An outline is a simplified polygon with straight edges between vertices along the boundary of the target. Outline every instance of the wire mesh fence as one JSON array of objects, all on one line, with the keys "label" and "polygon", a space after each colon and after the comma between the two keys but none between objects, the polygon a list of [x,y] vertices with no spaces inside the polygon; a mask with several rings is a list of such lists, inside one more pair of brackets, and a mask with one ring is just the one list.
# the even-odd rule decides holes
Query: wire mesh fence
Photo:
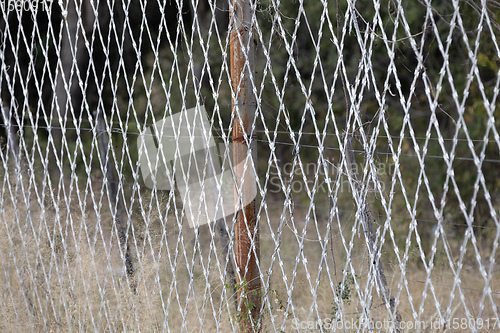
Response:
[{"label": "wire mesh fence", "polygon": [[500,3],[493,0],[374,0],[294,1],[194,0],[190,1],[2,0],[0,21],[1,97],[0,176],[0,326],[3,331],[136,331],[388,332],[499,331],[500,275],[498,252],[500,233],[500,144],[497,104],[500,82]]}]

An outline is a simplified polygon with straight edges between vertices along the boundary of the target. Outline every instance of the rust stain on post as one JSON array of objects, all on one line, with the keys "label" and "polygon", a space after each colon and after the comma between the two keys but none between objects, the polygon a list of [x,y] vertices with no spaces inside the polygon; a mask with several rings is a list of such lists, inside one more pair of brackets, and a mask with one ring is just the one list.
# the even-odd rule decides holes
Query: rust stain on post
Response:
[{"label": "rust stain on post", "polygon": [[[261,283],[257,263],[260,256],[258,223],[256,219],[255,202],[255,188],[256,178],[253,165],[256,151],[255,142],[250,135],[251,127],[254,121],[256,104],[252,86],[252,75],[254,71],[254,45],[251,34],[253,13],[250,0],[231,0],[231,25],[230,40],[231,76],[233,92],[232,101],[232,111],[234,115],[233,132],[233,161],[236,180],[235,197],[235,205],[240,208],[242,202],[250,202],[237,212],[235,231],[235,243],[236,261],[238,269],[238,300],[240,315],[240,327],[243,332],[252,332],[260,327],[261,289]],[[237,192],[241,188],[241,195]]]}]

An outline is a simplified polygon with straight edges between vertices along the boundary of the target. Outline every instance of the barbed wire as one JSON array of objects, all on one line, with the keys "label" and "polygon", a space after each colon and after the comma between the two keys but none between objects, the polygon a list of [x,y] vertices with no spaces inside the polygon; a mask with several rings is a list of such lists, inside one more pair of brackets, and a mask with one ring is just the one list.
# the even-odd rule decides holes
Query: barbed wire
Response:
[{"label": "barbed wire", "polygon": [[[471,321],[487,316],[498,321],[500,225],[497,175],[499,139],[496,109],[498,90],[499,23],[494,11],[499,2],[419,1],[317,1],[269,2],[217,0],[163,3],[129,2],[103,3],[70,1],[50,15],[39,15],[32,25],[20,21],[28,7],[4,6],[0,48],[0,120],[0,178],[0,272],[1,327],[9,331],[147,331],[288,332],[296,320],[323,317],[374,321],[381,318],[397,323],[409,319],[446,321],[458,315]],[[173,108],[186,114],[203,106],[202,124],[175,128]],[[208,161],[207,137],[221,165]],[[224,175],[227,170],[231,182],[224,189],[214,175]],[[222,205],[224,216],[208,214]],[[273,289],[281,293],[285,300],[272,298]],[[251,148],[233,143],[239,140],[251,143]],[[188,201],[190,193],[201,198],[199,202]],[[214,105],[213,111],[204,110],[206,102]],[[237,157],[253,161],[242,166]],[[191,222],[203,219],[208,228]],[[233,139],[240,123],[245,129]]]}]

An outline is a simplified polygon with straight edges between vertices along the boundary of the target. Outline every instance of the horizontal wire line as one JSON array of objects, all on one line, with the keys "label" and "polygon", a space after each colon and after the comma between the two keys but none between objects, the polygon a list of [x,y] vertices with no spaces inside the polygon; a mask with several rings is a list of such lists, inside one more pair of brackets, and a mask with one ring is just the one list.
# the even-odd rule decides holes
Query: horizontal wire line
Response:
[{"label": "horizontal wire line", "polygon": [[[297,262],[298,261],[294,258],[288,258],[284,256],[281,256],[281,259],[285,261],[293,262]],[[428,282],[421,280],[405,278],[408,281],[424,284]],[[437,282],[432,282],[433,285],[438,285],[453,288],[453,286],[451,285],[441,283]],[[463,290],[466,290],[479,292],[483,292],[483,290],[472,288],[468,288],[462,287]],[[318,265],[321,263],[313,261],[308,261],[307,264],[310,265]],[[393,276],[387,275],[386,277],[389,279],[396,279],[400,277],[396,276]],[[362,272],[356,275],[362,276],[366,276],[369,274],[367,273]],[[495,291],[491,290],[492,295],[493,294],[500,295],[500,292]],[[345,271],[341,268],[334,268],[338,271],[344,272],[342,271]],[[298,262],[302,261],[299,258]]]},{"label": "horizontal wire line", "polygon": [[[440,222],[436,220],[420,219],[415,219],[416,222],[420,222],[436,224]],[[468,224],[462,224],[450,222],[443,222],[442,225],[451,225],[468,227]],[[472,225],[473,228],[477,228],[490,229],[497,230],[497,227],[482,226]],[[390,215],[391,219],[392,218],[404,220],[409,220],[412,218],[408,217]],[[340,210],[339,208],[338,212],[349,213],[356,213],[356,210]],[[329,210],[332,208],[327,206],[319,205],[314,204],[314,207],[320,208],[324,208]],[[310,205],[301,204],[293,203],[292,205],[296,206],[305,207],[310,207]],[[384,214],[374,213],[379,217],[389,217],[388,215]],[[277,201],[273,201],[265,200],[266,202],[279,204],[281,203]]]},{"label": "horizontal wire line", "polygon": [[[316,149],[323,148],[329,150],[341,151],[341,148],[323,146],[306,144],[296,144],[287,142],[279,141],[273,141],[274,144],[278,144],[290,146],[297,146],[307,148],[312,148]],[[92,132],[95,131],[91,128],[58,127],[41,126],[37,126],[37,129],[57,129],[87,131]],[[119,129],[114,128],[109,132],[113,133],[117,133],[135,135],[142,135],[137,132],[127,131],[123,131]],[[475,161],[475,158],[459,157],[454,156],[453,160],[470,161]],[[372,153],[379,155],[392,156],[393,153],[387,152],[376,151]],[[178,135],[180,136],[169,136],[165,135],[162,137],[173,138],[192,138],[193,136],[186,135],[186,136]],[[488,158],[483,160],[483,162],[496,163],[500,163],[500,159],[492,159]],[[440,159],[444,159],[444,156],[434,155],[425,155],[426,158]],[[419,155],[406,153],[402,153],[397,155],[398,156],[419,157]],[[353,149],[353,152],[366,154],[366,151]],[[269,141],[260,139],[254,139],[255,141],[260,142],[269,143]],[[224,138],[223,136],[217,135],[211,137],[218,138]],[[154,136],[154,134],[142,134],[145,136]],[[21,126],[24,128],[33,128],[30,126]],[[0,125],[0,127],[6,127],[6,125]],[[232,138],[228,134],[227,138]]]},{"label": "horizontal wire line", "polygon": [[[312,132],[287,131],[278,131],[272,130],[274,131],[258,130],[257,129],[253,131],[259,133],[264,133],[271,132],[277,134],[288,134],[288,135],[292,134],[299,135],[299,134],[304,135],[312,135],[316,136],[318,133]],[[470,139],[470,140],[463,138],[443,138],[443,141],[445,141],[476,142],[480,143],[485,141],[482,139]],[[410,136],[406,136],[392,135],[389,137],[392,139],[414,139]],[[418,140],[440,140],[440,138],[434,137],[428,137],[430,138],[416,136],[415,139]],[[320,133],[319,132],[319,136],[338,136],[334,133]],[[386,135],[379,135],[376,137],[383,138],[390,138]],[[119,125],[119,122],[115,121],[111,121],[109,122],[115,125]],[[82,122],[90,123],[89,119],[82,119]],[[492,143],[497,143],[492,139],[485,142]]]},{"label": "horizontal wire line", "polygon": [[[317,133],[311,132],[307,132],[285,131],[272,131],[272,133],[283,134],[294,134],[299,135],[297,134],[308,135],[318,135]],[[465,139],[457,138],[456,139],[452,138],[443,138],[444,141],[461,141],[468,142],[469,140]],[[391,135],[390,138],[395,139],[395,138],[414,139],[410,136],[407,136]],[[439,138],[429,137],[430,138],[422,137],[415,137],[415,139],[420,140],[427,140],[425,139],[434,140],[439,140]],[[337,136],[337,134],[333,133],[319,133],[319,136]],[[470,141],[475,142],[485,142],[481,139],[471,139]],[[390,137],[386,135],[378,135],[377,137],[386,138]],[[259,132],[266,133],[266,130],[255,130],[255,132]],[[495,140],[486,140],[490,143],[495,143]]]},{"label": "horizontal wire line", "polygon": [[[421,222],[434,224],[438,224],[440,222],[436,220],[422,219],[418,219],[418,218],[414,220],[417,222]],[[468,225],[464,224],[449,222],[443,222],[442,225],[450,225],[468,227]],[[472,225],[473,228],[490,229],[497,230],[497,227],[481,226],[476,225]],[[410,219],[410,217],[398,216],[391,215],[390,217],[395,219],[406,220]],[[282,202],[264,199],[265,203],[270,203],[283,205],[285,203]],[[330,210],[332,208],[327,206],[314,204],[314,207],[318,208],[322,208],[326,210]],[[91,180],[100,183],[104,184],[104,180],[95,177],[91,177]],[[346,210],[338,209],[339,212],[346,213],[356,213],[356,210]],[[310,205],[301,204],[293,203],[293,206],[306,207],[310,207]],[[131,187],[134,183],[127,182],[123,180],[121,183],[125,185],[130,185]],[[379,217],[388,217],[387,214],[374,213]],[[118,180],[116,184],[120,183]],[[112,183],[108,181],[107,183]]]}]

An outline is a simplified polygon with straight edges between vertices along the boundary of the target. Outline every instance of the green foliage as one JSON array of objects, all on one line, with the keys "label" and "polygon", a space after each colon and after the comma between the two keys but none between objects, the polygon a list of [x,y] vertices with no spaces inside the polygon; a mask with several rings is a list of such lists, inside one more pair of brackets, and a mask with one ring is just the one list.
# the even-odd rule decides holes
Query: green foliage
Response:
[{"label": "green foliage", "polygon": [[[355,275],[348,274],[343,282],[339,282],[336,288],[335,294],[340,301],[345,304],[351,304],[352,298],[356,295],[352,292],[354,292],[355,280],[358,279],[359,281],[359,276]],[[335,302],[331,302],[332,306],[330,314],[333,320],[336,316],[339,309],[338,304]]]},{"label": "green foliage", "polygon": [[[240,284],[232,285],[225,282],[224,286],[227,291],[232,293],[234,290],[242,295],[241,300],[242,304],[241,308],[246,308],[247,311],[238,310],[232,313],[231,314],[231,318],[239,324],[241,329],[242,324],[250,322],[251,318],[250,312],[255,309],[255,303],[250,299],[253,297],[257,297],[261,299],[265,296],[262,290],[248,290],[248,282],[244,279]],[[271,303],[270,310],[265,307],[259,318],[254,320],[253,325],[257,330],[261,328],[266,317],[267,316],[273,316],[272,312],[276,309],[284,312],[285,317],[289,317],[292,315],[290,311],[287,311],[287,306],[280,295],[278,289],[269,289],[268,294],[271,299]],[[276,307],[275,307],[271,304],[276,304]],[[247,297],[249,295],[252,297]]]},{"label": "green foliage", "polygon": [[[272,295],[274,295],[274,303],[277,304],[277,309],[281,310],[282,311],[286,311],[287,309],[277,289],[270,289],[269,292]],[[285,314],[286,317],[290,317],[292,315],[290,311],[287,311]],[[271,306],[271,310],[275,309],[273,308],[275,307]]]},{"label": "green foliage", "polygon": [[[255,80],[260,102],[257,111],[257,130],[269,129],[271,140],[278,142],[275,150],[281,169],[285,163],[317,164],[321,154],[337,165],[341,160],[339,135],[346,130],[360,132],[359,124],[353,124],[353,114],[359,114],[364,132],[370,135],[378,121],[383,122],[376,147],[377,152],[390,154],[388,137],[392,137],[394,149],[402,149],[399,164],[402,178],[395,187],[398,192],[404,187],[407,197],[416,199],[417,219],[436,220],[436,211],[428,198],[433,195],[435,202],[447,202],[443,213],[448,223],[464,224],[464,214],[459,208],[463,203],[468,211],[475,205],[473,213],[474,223],[492,227],[490,210],[498,209],[499,203],[488,204],[482,185],[476,196],[476,180],[483,177],[491,198],[500,196],[500,169],[490,160],[498,160],[498,147],[494,141],[491,125],[500,130],[498,121],[488,123],[496,111],[488,105],[495,102],[495,88],[500,68],[500,61],[495,40],[499,40],[499,12],[494,1],[486,1],[489,23],[482,19],[480,5],[470,0],[454,2],[450,0],[432,1],[429,9],[425,3],[411,0],[357,1],[350,5],[347,0],[279,2],[262,0],[257,2],[257,23],[253,36],[257,41],[255,69]],[[124,182],[134,182],[137,170],[137,134],[155,121],[200,103],[205,104],[216,136],[230,135],[232,123],[228,31],[201,31],[202,44],[186,18],[176,21],[176,16],[187,15],[188,7],[182,13],[175,10],[167,11],[169,37],[154,30],[159,24],[157,15],[149,21],[151,40],[143,42],[141,58],[123,66],[135,70],[125,73],[109,73],[98,96],[86,96],[99,100],[99,105],[106,108],[107,118],[111,125],[114,159]],[[96,147],[88,116],[93,110],[83,110],[81,119],[69,119],[65,125],[81,129],[67,129],[62,153],[63,173],[77,175],[82,186],[86,186],[87,176],[100,179],[102,175],[88,174],[89,169],[99,169]],[[54,158],[45,148],[51,145],[46,129],[30,129],[31,121],[21,119],[25,130],[26,153],[38,169],[41,160]],[[56,36],[42,35],[35,45],[35,67],[46,68],[46,59],[40,50],[47,49],[50,58],[55,57]],[[258,132],[258,174],[262,182],[269,167],[270,146],[267,137]],[[324,201],[332,194],[318,191],[313,198],[305,190],[291,193],[295,202],[306,205],[312,200]],[[393,215],[408,217],[409,211],[401,193],[397,192],[392,205]],[[41,108],[28,110],[40,126],[47,126]],[[29,97],[37,99],[51,97],[29,85]],[[315,175],[302,175],[293,170],[284,179],[291,180],[306,176],[311,182]],[[358,87],[354,96],[346,96],[345,86]],[[484,155],[486,160],[480,167],[474,160],[474,156]],[[454,162],[448,167],[442,156],[455,156]],[[352,204],[352,196],[348,195],[338,205]],[[177,24],[183,24],[187,33],[174,32]],[[422,165],[415,156],[427,152]],[[352,101],[359,102],[359,109],[350,109]],[[196,77],[197,69],[203,73],[200,83]],[[383,105],[375,90],[385,95]],[[362,66],[369,61],[370,72]],[[453,14],[459,9],[460,21]],[[424,235],[432,228],[421,228]],[[456,136],[459,141],[445,140]],[[319,145],[329,148],[320,152]],[[456,226],[461,235],[464,228]],[[412,106],[405,111],[404,103]],[[131,26],[141,26],[139,20]],[[426,179],[420,174],[422,166]],[[473,139],[473,148],[467,141]],[[360,38],[367,43],[360,45]]]},{"label": "green foliage", "polygon": [[256,296],[261,299],[263,295],[262,290],[249,290],[248,282],[244,278],[241,283],[234,286],[229,285],[231,284],[225,283],[226,289],[233,291],[235,288],[237,293],[241,296],[240,301],[241,299],[240,309],[239,309],[231,314],[232,319],[237,322],[240,327],[240,330],[251,323],[253,327],[257,328],[262,325],[262,315],[258,318],[252,318],[251,313],[256,307],[256,305],[253,300]]}]

